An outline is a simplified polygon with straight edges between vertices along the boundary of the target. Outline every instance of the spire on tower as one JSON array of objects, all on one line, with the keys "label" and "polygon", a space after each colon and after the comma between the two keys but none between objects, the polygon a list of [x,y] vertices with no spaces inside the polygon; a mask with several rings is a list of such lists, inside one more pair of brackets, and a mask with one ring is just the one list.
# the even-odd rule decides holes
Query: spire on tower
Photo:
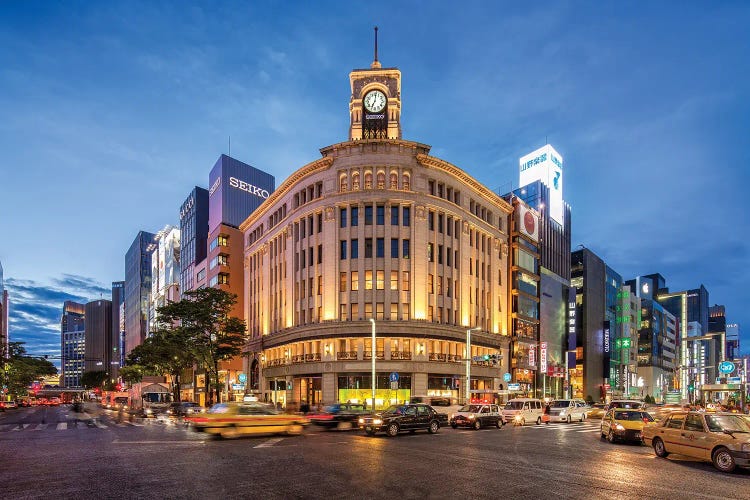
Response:
[{"label": "spire on tower", "polygon": [[378,28],[376,25],[374,28],[375,33],[374,56],[374,60],[371,65],[371,68],[374,69],[381,68],[381,64],[378,59]]}]

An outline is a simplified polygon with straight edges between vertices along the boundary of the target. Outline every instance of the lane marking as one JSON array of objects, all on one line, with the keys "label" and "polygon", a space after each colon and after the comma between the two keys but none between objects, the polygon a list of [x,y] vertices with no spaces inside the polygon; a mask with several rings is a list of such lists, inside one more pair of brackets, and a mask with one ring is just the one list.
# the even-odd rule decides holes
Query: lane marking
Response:
[{"label": "lane marking", "polygon": [[254,448],[260,448],[271,447],[273,446],[284,439],[285,438],[272,438],[258,445],[254,446]]},{"label": "lane marking", "polygon": [[37,427],[32,431],[38,431],[43,430],[47,428],[49,424],[38,424]]},{"label": "lane marking", "polygon": [[57,430],[66,430],[67,428],[67,422],[61,422],[57,424],[56,429]]},{"label": "lane marking", "polygon": [[149,445],[153,444],[157,445],[172,444],[187,444],[192,445],[197,444],[202,445],[206,443],[206,441],[199,440],[183,441],[172,440],[170,441],[165,440],[163,441],[159,441],[155,440],[151,441],[146,440],[138,441],[126,441],[114,440],[111,444],[142,444]]},{"label": "lane marking", "polygon": [[109,428],[105,425],[101,424],[98,420],[95,420],[93,421],[97,428],[104,429]]}]

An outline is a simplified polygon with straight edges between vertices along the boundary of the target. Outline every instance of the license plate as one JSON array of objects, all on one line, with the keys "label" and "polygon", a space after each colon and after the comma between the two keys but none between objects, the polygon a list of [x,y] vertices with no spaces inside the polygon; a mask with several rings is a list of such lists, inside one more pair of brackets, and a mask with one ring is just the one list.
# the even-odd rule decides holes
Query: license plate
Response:
[{"label": "license plate", "polygon": [[640,432],[636,432],[635,435],[636,438],[641,438],[642,436]]},{"label": "license plate", "polygon": [[372,430],[371,426],[365,426],[365,430],[369,431]]}]

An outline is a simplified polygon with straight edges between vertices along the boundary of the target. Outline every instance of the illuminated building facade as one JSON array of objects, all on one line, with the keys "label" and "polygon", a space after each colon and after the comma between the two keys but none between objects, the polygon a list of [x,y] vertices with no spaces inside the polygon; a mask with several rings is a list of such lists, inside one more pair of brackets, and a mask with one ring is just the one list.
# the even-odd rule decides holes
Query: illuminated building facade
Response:
[{"label": "illuminated building facade", "polygon": [[151,246],[151,289],[149,297],[149,331],[156,327],[158,314],[157,310],[169,302],[179,301],[180,297],[179,281],[181,273],[180,262],[181,258],[180,229],[167,225],[155,235],[154,241]]},{"label": "illuminated building facade", "polygon": [[65,301],[61,318],[61,382],[63,387],[81,387],[80,380],[84,370],[85,350],[85,305],[71,301]]},{"label": "illuminated building facade", "polygon": [[9,310],[8,312],[9,304],[8,293],[4,285],[4,281],[2,264],[0,262],[0,359],[7,357],[9,352],[8,348],[9,336]]},{"label": "illuminated building facade", "polygon": [[[322,148],[322,157],[295,171],[240,227],[244,234],[244,303],[249,339],[246,349],[249,390],[262,398],[287,404],[366,401],[371,408],[371,361],[376,359],[376,406],[407,400],[412,394],[465,397],[466,360],[471,359],[472,389],[499,389],[508,367],[509,323],[509,223],[512,206],[457,167],[429,154],[430,146],[401,139],[401,72],[395,68],[382,68],[376,58],[369,69],[354,70],[350,75],[351,92],[349,141]],[[486,354],[501,356],[500,366],[494,366],[480,357]],[[471,335],[472,351],[466,352],[467,336]]]},{"label": "illuminated building facade", "polygon": [[126,355],[134,348],[142,343],[145,339],[148,325],[149,297],[151,290],[151,256],[155,234],[140,230],[126,254],[125,259],[125,349]]}]

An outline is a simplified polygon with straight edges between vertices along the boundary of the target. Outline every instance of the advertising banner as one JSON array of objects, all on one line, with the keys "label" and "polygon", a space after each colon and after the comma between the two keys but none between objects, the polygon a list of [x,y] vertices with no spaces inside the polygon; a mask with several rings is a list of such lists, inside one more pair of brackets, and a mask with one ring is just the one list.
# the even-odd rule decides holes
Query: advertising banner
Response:
[{"label": "advertising banner", "polygon": [[603,378],[608,379],[610,376],[610,359],[611,355],[610,346],[610,321],[603,321],[603,363],[602,374]]},{"label": "advertising banner", "polygon": [[563,225],[563,178],[562,174],[563,164],[563,157],[550,145],[548,144],[519,159],[519,172],[520,186],[525,186],[538,180],[550,188],[549,212],[550,218]]},{"label": "advertising banner", "polygon": [[547,371],[547,342],[541,342],[540,347],[540,371],[545,372]]},{"label": "advertising banner", "polygon": [[537,213],[524,204],[519,204],[516,208],[516,224],[519,232],[528,236],[534,241],[538,241],[539,233],[539,222]]}]

